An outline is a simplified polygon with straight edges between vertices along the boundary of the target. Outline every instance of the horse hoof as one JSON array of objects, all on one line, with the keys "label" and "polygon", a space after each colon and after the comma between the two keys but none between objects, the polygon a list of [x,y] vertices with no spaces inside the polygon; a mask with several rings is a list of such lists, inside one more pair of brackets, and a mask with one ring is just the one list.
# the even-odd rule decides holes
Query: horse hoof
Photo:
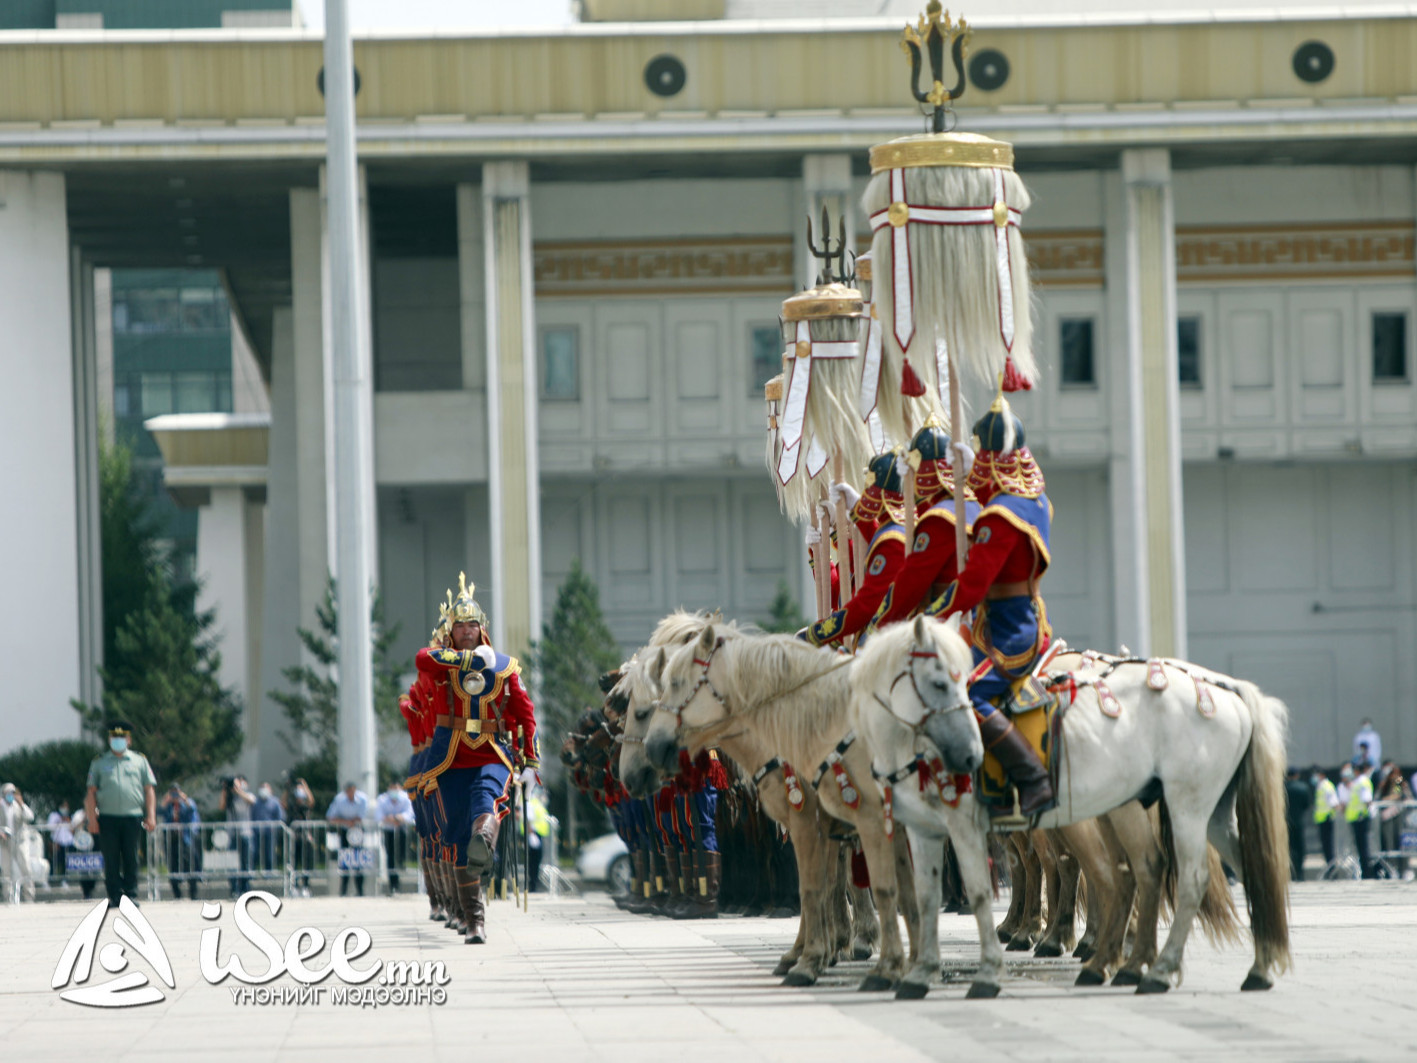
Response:
[{"label": "horse hoof", "polygon": [[1163,994],[1169,991],[1170,986],[1168,982],[1162,979],[1144,978],[1139,982],[1136,990],[1137,994]]},{"label": "horse hoof", "polygon": [[867,976],[860,985],[858,992],[877,992],[886,991],[894,988],[895,983],[885,976],[873,973]]},{"label": "horse hoof", "polygon": [[1059,957],[1062,955],[1062,949],[1058,944],[1046,941],[1039,944],[1034,950],[1035,957],[1044,957],[1048,958]]},{"label": "horse hoof", "polygon": [[1095,952],[1091,945],[1079,944],[1072,953],[1072,956],[1084,962],[1084,963],[1091,959]]},{"label": "horse hoof", "polygon": [[782,960],[773,968],[772,975],[779,977],[786,975],[791,970],[794,965],[794,961]]},{"label": "horse hoof", "polygon": [[870,945],[858,944],[851,947],[850,954],[850,959],[857,961],[862,961],[869,960],[873,954],[873,950]]},{"label": "horse hoof", "polygon": [[840,958],[839,953],[833,953],[828,960],[828,967],[835,967],[838,963]]},{"label": "horse hoof", "polygon": [[1271,989],[1273,985],[1273,981],[1262,975],[1251,972],[1247,977],[1241,987],[1241,991],[1262,991]]},{"label": "horse hoof", "polygon": [[791,970],[783,978],[781,983],[783,986],[796,987],[805,987],[814,985],[816,981],[816,977],[806,972]]},{"label": "horse hoof", "polygon": [[1105,984],[1105,976],[1100,972],[1087,968],[1083,968],[1079,973],[1075,981],[1075,986],[1099,986]]},{"label": "horse hoof", "polygon": [[927,995],[929,987],[924,984],[902,981],[895,994],[895,998],[899,1000],[917,1000],[922,999]]},{"label": "horse hoof", "polygon": [[1132,970],[1122,969],[1115,974],[1110,984],[1114,986],[1135,986],[1139,984],[1142,979],[1140,973]]},{"label": "horse hoof", "polygon": [[966,999],[992,999],[998,996],[1001,988],[996,984],[980,982],[973,982],[966,995]]},{"label": "horse hoof", "polygon": [[1000,942],[1006,944],[1010,942],[1013,936],[1012,932],[1001,929],[997,930],[997,936]]},{"label": "horse hoof", "polygon": [[1028,951],[1032,946],[1031,941],[1026,937],[1017,937],[1012,939],[1007,943],[1005,951],[1015,952]]}]

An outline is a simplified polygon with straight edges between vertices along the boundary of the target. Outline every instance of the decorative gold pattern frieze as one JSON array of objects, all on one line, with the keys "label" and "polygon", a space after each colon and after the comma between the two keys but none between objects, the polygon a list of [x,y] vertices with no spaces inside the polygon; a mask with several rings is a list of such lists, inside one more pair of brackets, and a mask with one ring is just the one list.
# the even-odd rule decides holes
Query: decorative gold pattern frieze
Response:
[{"label": "decorative gold pattern frieze", "polygon": [[764,295],[779,298],[797,288],[793,272],[793,247],[791,237],[784,236],[558,243],[536,243],[534,250],[535,287],[537,297],[574,296],[708,294]]},{"label": "decorative gold pattern frieze", "polygon": [[1102,287],[1104,279],[1103,234],[1100,230],[1041,230],[1025,231],[1025,244],[1034,283],[1047,287]]},{"label": "decorative gold pattern frieze", "polygon": [[1301,279],[1356,280],[1366,278],[1410,277],[1414,275],[1414,226],[1410,223],[1368,222],[1313,225],[1206,227],[1177,227],[1176,240],[1178,283],[1266,282]]}]

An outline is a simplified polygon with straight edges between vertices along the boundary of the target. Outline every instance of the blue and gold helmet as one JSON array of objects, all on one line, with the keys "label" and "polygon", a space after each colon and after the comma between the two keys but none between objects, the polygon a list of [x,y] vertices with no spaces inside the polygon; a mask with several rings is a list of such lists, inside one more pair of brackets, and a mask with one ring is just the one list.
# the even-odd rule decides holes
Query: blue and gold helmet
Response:
[{"label": "blue and gold helmet", "polygon": [[873,485],[883,493],[899,495],[902,493],[902,480],[897,451],[885,451],[872,458],[867,467],[873,478]]},{"label": "blue and gold helmet", "polygon": [[1024,446],[1026,441],[1024,427],[1020,419],[1014,413],[1001,391],[988,410],[974,425],[973,432],[978,444],[976,450],[1000,453],[1007,453]]},{"label": "blue and gold helmet", "polygon": [[951,438],[947,430],[932,417],[916,434],[912,441],[907,460],[915,472],[915,503],[931,501],[951,489]]}]

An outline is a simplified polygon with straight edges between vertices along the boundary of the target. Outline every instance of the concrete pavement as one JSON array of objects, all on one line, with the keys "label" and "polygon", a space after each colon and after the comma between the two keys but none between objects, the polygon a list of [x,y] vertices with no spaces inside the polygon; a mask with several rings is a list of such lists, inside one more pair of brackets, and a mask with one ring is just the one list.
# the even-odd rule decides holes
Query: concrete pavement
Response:
[{"label": "concrete pavement", "polygon": [[[231,901],[211,920],[194,901],[149,903],[141,909],[171,961],[176,987],[170,990],[133,947],[118,957],[112,913],[99,933],[88,987],[111,979],[102,960],[127,977],[141,972],[166,999],[153,1004],[109,1010],[75,1005],[50,986],[60,955],[90,906],[71,903],[0,908],[0,1040],[9,1058],[205,1062],[297,1059],[302,1063],[385,1061],[414,1052],[420,1060],[494,1061],[548,1058],[630,1061],[871,1060],[1338,1060],[1417,1059],[1417,982],[1411,969],[1417,950],[1417,886],[1397,883],[1313,883],[1295,888],[1293,912],[1296,967],[1267,995],[1237,992],[1251,959],[1247,950],[1214,951],[1199,935],[1191,941],[1184,987],[1164,997],[1137,997],[1125,989],[1072,989],[1077,961],[1009,956],[1011,978],[999,1000],[966,1002],[963,997],[975,951],[971,919],[941,916],[947,981],[919,1003],[854,992],[866,964],[842,964],[811,990],[782,989],[769,971],[795,931],[795,921],[739,918],[680,923],[621,914],[603,895],[556,901],[535,897],[527,915],[500,901],[490,906],[491,943],[472,948],[425,919],[425,902],[410,898],[292,900],[274,917],[257,904],[250,909],[280,949],[299,926],[313,926],[331,940],[345,926],[367,929],[373,943],[350,967],[367,970],[375,959],[445,963],[445,1002],[364,1007],[335,999],[351,995],[332,974],[302,1003],[288,974],[270,984],[288,1000],[232,993],[233,979],[212,986],[203,976],[199,954],[203,931],[220,928],[219,963],[236,953],[254,975],[269,964],[236,926]],[[312,971],[329,964],[330,944],[307,961]]]}]

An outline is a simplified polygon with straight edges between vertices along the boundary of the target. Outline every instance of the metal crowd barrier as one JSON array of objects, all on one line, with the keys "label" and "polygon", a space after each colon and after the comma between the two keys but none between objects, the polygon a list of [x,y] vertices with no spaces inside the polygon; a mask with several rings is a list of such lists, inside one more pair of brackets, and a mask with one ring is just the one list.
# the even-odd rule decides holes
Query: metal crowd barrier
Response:
[{"label": "metal crowd barrier", "polygon": [[1417,859],[1417,800],[1411,801],[1375,801],[1371,807],[1372,826],[1375,834],[1372,855],[1378,866],[1378,874],[1397,880],[1404,880],[1410,872],[1411,862]]},{"label": "metal crowd barrier", "polygon": [[[139,848],[141,887],[149,901],[180,897],[224,898],[251,889],[264,889],[287,897],[308,896],[313,891],[338,893],[343,879],[348,892],[357,894],[361,875],[366,896],[388,894],[391,869],[399,878],[401,891],[411,882],[420,893],[424,889],[417,865],[417,839],[412,826],[388,828],[373,820],[354,828],[342,828],[322,820],[303,820],[287,824],[276,822],[217,822],[194,824],[158,824]],[[85,898],[104,895],[104,864],[97,838],[83,829],[71,831],[73,842],[63,845],[54,838],[59,828],[37,823],[26,827],[18,844],[28,856],[18,875],[11,875],[8,856],[0,865],[0,903],[61,898],[75,890]]]}]

